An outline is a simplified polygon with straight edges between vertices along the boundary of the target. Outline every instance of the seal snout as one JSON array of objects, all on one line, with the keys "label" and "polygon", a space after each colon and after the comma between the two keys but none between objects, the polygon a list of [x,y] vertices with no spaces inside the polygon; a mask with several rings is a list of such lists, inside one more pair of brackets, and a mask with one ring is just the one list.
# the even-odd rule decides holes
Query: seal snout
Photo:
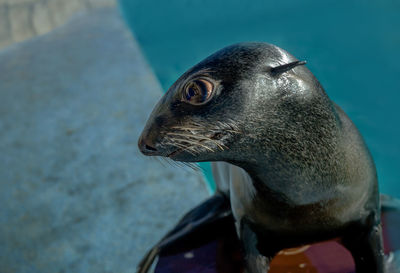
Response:
[{"label": "seal snout", "polygon": [[147,138],[142,134],[139,139],[138,144],[139,150],[145,155],[150,155],[148,156],[155,155],[160,155],[160,154],[153,143]]}]

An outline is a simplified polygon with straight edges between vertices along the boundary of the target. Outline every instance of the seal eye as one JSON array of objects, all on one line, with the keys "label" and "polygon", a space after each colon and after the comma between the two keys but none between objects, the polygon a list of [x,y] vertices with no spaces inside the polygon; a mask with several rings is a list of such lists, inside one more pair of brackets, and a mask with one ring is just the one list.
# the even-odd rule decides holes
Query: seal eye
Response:
[{"label": "seal eye", "polygon": [[200,105],[206,103],[210,99],[213,92],[214,86],[211,82],[205,79],[196,79],[188,84],[185,89],[184,92],[183,96],[183,100],[191,104],[196,105]]}]

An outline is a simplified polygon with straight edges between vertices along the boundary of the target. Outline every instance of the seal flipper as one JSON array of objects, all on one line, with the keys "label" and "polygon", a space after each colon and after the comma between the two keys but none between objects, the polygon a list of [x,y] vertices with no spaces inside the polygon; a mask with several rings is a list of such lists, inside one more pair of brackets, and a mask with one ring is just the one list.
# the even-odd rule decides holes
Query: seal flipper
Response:
[{"label": "seal flipper", "polygon": [[240,223],[240,239],[245,255],[246,268],[247,272],[245,273],[263,273],[268,272],[269,268],[269,264],[273,257],[276,255],[277,251],[274,251],[272,247],[267,253],[260,253],[258,249],[258,237],[256,233],[252,230],[247,220],[243,218]]},{"label": "seal flipper", "polygon": [[368,231],[360,230],[357,234],[353,233],[348,235],[342,239],[342,243],[351,253],[354,259],[357,273],[384,273],[384,256],[382,238],[382,229],[380,224],[376,224],[378,225],[372,226]]},{"label": "seal flipper", "polygon": [[229,199],[223,194],[217,191],[213,196],[206,200],[183,216],[176,226],[163,237],[154,247],[150,249],[140,262],[137,268],[137,273],[146,273],[150,268],[154,260],[159,254],[164,253],[173,254],[188,249],[194,248],[193,245],[204,243],[204,239],[200,236],[206,234],[212,238],[212,232],[216,233],[219,231],[223,232],[223,227],[225,227],[225,222],[232,224],[233,220]]}]

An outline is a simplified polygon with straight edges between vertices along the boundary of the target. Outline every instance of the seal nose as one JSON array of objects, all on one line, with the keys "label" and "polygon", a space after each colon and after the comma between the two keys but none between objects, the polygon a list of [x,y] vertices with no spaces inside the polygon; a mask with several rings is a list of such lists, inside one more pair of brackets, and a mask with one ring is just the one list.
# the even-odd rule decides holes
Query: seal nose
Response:
[{"label": "seal nose", "polygon": [[156,149],[152,143],[150,143],[143,135],[139,137],[138,146],[141,152],[145,155],[157,155],[158,153],[157,149]]}]

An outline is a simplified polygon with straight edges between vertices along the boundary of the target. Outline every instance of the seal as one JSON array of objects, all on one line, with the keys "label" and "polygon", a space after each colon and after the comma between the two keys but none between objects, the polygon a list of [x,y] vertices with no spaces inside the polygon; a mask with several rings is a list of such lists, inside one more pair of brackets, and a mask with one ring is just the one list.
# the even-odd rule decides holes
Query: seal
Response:
[{"label": "seal", "polygon": [[251,273],[267,272],[270,261],[279,250],[334,238],[339,238],[341,242],[353,255],[357,272],[383,272],[383,254],[379,196],[375,166],[367,147],[358,130],[341,108],[331,101],[318,81],[302,62],[279,47],[265,43],[241,43],[226,47],[210,56],[186,72],[173,84],[153,110],[139,140],[139,148],[144,155],[167,157],[175,161],[190,162],[212,161],[218,189],[214,196],[185,215],[178,226],[154,247],[139,266],[139,272],[145,272],[148,265],[163,246],[188,234],[196,229],[232,213],[235,220],[236,229],[244,251],[247,271]]}]

